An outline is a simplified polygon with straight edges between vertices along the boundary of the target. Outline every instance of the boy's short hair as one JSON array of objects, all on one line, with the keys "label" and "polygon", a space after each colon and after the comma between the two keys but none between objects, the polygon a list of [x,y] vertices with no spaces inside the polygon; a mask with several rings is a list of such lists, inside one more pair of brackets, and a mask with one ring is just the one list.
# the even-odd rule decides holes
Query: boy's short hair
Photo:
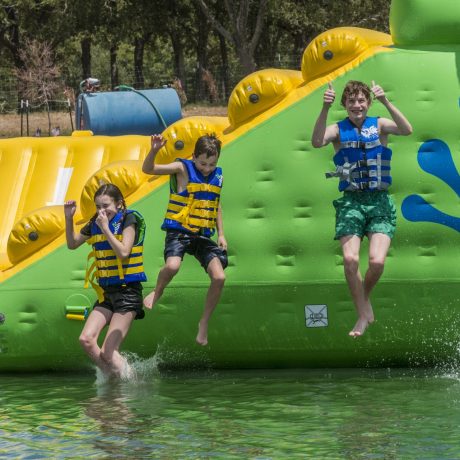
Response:
[{"label": "boy's short hair", "polygon": [[221,141],[217,138],[215,134],[208,134],[200,137],[196,142],[194,152],[194,156],[197,157],[205,153],[207,159],[208,158],[214,156],[219,157],[221,149]]},{"label": "boy's short hair", "polygon": [[351,80],[347,82],[343,91],[341,99],[341,105],[345,107],[346,99],[350,96],[357,96],[361,92],[365,97],[369,103],[372,101],[371,94],[371,90],[367,84],[360,81]]}]

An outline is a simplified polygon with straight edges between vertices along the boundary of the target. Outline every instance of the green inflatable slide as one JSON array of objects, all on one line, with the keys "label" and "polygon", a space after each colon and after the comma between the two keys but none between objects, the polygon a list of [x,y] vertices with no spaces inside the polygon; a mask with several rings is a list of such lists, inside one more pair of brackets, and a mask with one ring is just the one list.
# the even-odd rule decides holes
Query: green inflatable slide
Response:
[{"label": "green inflatable slide", "polygon": [[[392,35],[356,28],[339,28],[324,32],[306,47],[300,71],[263,70],[247,77],[236,86],[229,101],[228,119],[193,118],[181,120],[164,131],[170,151],[165,151],[163,160],[189,155],[197,135],[214,130],[224,142],[220,163],[224,173],[222,204],[229,259],[223,296],[210,322],[208,347],[197,346],[194,338],[210,280],[193,256],[185,257],[182,268],[156,306],[132,326],[122,350],[142,359],[154,357],[162,367],[269,368],[293,367],[430,366],[457,361],[460,342],[460,106],[460,3],[456,0],[392,0],[390,23]],[[145,262],[148,278],[144,291],[152,289],[163,260],[164,234],[160,229],[169,195],[167,180],[143,176],[140,166],[149,149],[150,138],[140,136],[103,137],[77,131],[72,137],[47,139],[9,139],[0,141],[0,189],[5,197],[0,224],[0,371],[88,370],[92,365],[77,342],[83,323],[97,295],[84,287],[87,246],[71,252],[65,245],[62,200],[79,198],[80,226],[91,213],[92,194],[101,179],[120,184],[130,207],[140,212],[146,219]],[[397,230],[386,262],[385,271],[371,297],[376,319],[363,337],[355,340],[347,335],[357,318],[344,276],[341,246],[333,239],[335,216],[332,201],[338,197],[337,180],[325,180],[325,172],[333,170],[333,148],[313,149],[310,138],[329,81],[339,95],[348,80],[375,81],[411,122],[414,132],[410,137],[391,137],[393,186],[389,189],[397,205]],[[330,111],[328,123],[339,121],[347,115],[337,101]],[[374,101],[369,115],[388,117],[385,108]],[[361,267],[367,267],[367,240],[363,241]]]}]

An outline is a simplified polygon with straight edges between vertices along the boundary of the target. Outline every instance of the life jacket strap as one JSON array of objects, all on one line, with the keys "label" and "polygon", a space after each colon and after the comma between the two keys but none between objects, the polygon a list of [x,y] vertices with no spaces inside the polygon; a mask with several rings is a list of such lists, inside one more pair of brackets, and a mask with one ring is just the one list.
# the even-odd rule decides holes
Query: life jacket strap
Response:
[{"label": "life jacket strap", "polygon": [[101,303],[104,299],[104,295],[103,290],[95,280],[97,277],[96,261],[95,259],[89,267],[88,265],[90,260],[94,258],[94,251],[91,251],[87,258],[87,266],[85,275],[85,279],[84,288],[87,289],[90,284],[97,294],[98,300]]},{"label": "life jacket strap", "polygon": [[[115,267],[117,268],[109,269],[102,269],[98,270],[98,274],[100,278],[109,278],[114,276],[118,276],[120,277],[119,267]],[[141,273],[145,270],[144,269],[142,265],[137,266],[124,268],[122,273],[124,277],[119,279],[124,279],[125,275],[129,275]]]},{"label": "life jacket strap", "polygon": [[[346,161],[343,165],[337,166],[335,171],[325,173],[326,178],[338,177],[342,180],[349,181],[354,178],[361,177],[371,177],[375,176],[377,177],[381,176],[381,166],[390,167],[390,161],[386,160],[381,160],[381,155],[379,155],[377,159],[373,159],[361,160],[351,163]],[[376,169],[370,169],[358,171],[354,171],[358,168],[365,168],[374,167],[375,165]]]},{"label": "life jacket strap", "polygon": [[204,183],[189,183],[186,188],[189,193],[204,192],[210,192],[218,194],[220,194],[221,189],[220,187]]},{"label": "life jacket strap", "polygon": [[382,144],[381,143],[379,139],[375,139],[377,140],[365,142],[367,141],[354,141],[342,142],[340,143],[340,147],[341,149],[354,148],[365,150],[373,148],[378,146]]},{"label": "life jacket strap", "polygon": [[[106,235],[102,233],[103,234],[98,234],[94,235],[87,240],[85,241],[89,244],[92,245],[102,242],[107,241]],[[123,237],[123,235],[121,234],[117,234],[113,236],[118,240],[122,241]]]}]

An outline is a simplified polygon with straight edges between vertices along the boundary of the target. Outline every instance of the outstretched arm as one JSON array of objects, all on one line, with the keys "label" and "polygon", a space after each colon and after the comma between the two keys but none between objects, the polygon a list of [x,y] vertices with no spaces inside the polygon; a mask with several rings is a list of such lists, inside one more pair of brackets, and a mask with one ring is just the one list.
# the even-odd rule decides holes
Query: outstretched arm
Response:
[{"label": "outstretched arm", "polygon": [[219,204],[217,216],[216,223],[218,238],[218,244],[223,250],[227,250],[227,243],[224,234],[223,224],[222,211],[221,205]]},{"label": "outstretched arm", "polygon": [[376,99],[384,105],[388,111],[392,119],[392,120],[384,118],[379,118],[379,126],[381,134],[385,135],[389,134],[406,136],[412,134],[412,126],[406,118],[387,98],[382,88],[373,81],[371,89]]},{"label": "outstretched arm", "polygon": [[70,200],[64,203],[65,224],[66,230],[66,237],[67,245],[69,249],[75,249],[82,245],[89,237],[80,233],[75,233],[74,227],[74,223],[73,219],[76,211],[76,201]]},{"label": "outstretched arm", "polygon": [[325,91],[323,101],[323,106],[315,125],[311,140],[313,147],[318,148],[322,147],[330,143],[338,140],[338,128],[336,124],[327,126],[327,117],[330,108],[335,99],[335,91],[333,88],[331,83],[328,83],[328,89]]},{"label": "outstretched arm", "polygon": [[182,163],[178,162],[178,161],[167,164],[161,165],[154,163],[158,152],[164,145],[165,147],[167,141],[164,139],[162,135],[153,135],[151,138],[151,149],[149,153],[146,157],[143,163],[142,170],[145,174],[156,175],[167,175],[179,173],[183,171]]}]

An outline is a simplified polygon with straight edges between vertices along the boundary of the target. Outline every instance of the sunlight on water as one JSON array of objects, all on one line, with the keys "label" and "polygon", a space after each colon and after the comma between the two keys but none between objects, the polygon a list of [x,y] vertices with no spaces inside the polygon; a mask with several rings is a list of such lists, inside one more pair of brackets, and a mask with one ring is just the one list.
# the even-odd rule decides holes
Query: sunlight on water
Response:
[{"label": "sunlight on water", "polygon": [[445,373],[429,370],[298,370],[179,372],[159,372],[157,360],[142,360],[132,355],[127,357],[134,370],[135,378],[124,382],[102,381],[93,374],[75,375],[63,374],[0,376],[0,458],[157,458],[282,459],[305,458],[425,459],[460,458],[460,373],[452,369]]}]

